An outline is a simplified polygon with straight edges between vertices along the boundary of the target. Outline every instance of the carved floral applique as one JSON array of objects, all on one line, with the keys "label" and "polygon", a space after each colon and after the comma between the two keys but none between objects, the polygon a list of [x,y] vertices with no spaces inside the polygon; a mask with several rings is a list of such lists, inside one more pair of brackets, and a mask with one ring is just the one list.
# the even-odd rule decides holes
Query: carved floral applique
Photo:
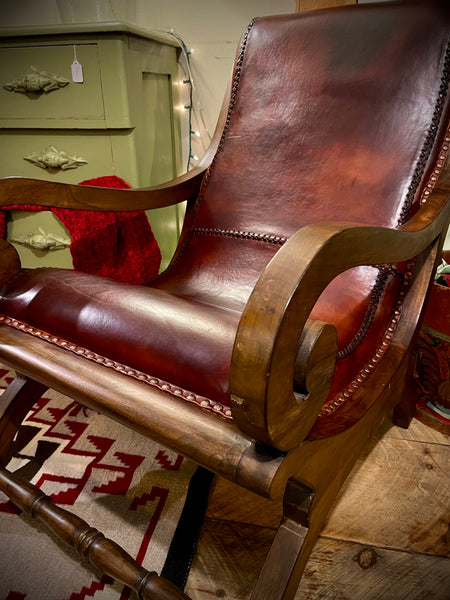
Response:
[{"label": "carved floral applique", "polygon": [[69,80],[61,76],[44,71],[39,72],[35,67],[31,66],[31,71],[22,77],[8,83],[3,86],[6,90],[19,93],[42,92],[47,93],[51,91],[56,90],[69,84]]},{"label": "carved floral applique", "polygon": [[34,249],[43,250],[55,250],[67,247],[70,247],[71,242],[70,238],[60,236],[49,232],[45,232],[40,226],[37,232],[30,232],[13,237],[9,240]]},{"label": "carved floral applique", "polygon": [[44,169],[50,168],[53,169],[60,169],[64,170],[73,169],[88,163],[85,159],[81,157],[69,154],[63,151],[57,149],[53,146],[48,146],[46,149],[39,152],[35,152],[30,155],[24,157],[24,159]]}]

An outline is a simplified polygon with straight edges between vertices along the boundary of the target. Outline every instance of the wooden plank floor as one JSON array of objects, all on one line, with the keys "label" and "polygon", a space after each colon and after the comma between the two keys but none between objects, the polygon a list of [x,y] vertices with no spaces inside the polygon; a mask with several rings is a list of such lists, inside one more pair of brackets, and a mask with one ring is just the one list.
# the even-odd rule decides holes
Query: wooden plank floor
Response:
[{"label": "wooden plank floor", "polygon": [[[370,443],[350,475],[311,556],[295,600],[450,600],[450,438],[414,420],[409,429],[404,430],[387,423]],[[247,505],[251,508],[238,516],[245,524],[230,520],[230,494],[240,493],[219,481],[213,494],[186,589],[193,600],[210,600],[215,597],[230,600],[243,600],[249,598],[251,589],[273,536],[273,529],[258,525],[252,502]],[[272,515],[267,515],[269,524]]]}]

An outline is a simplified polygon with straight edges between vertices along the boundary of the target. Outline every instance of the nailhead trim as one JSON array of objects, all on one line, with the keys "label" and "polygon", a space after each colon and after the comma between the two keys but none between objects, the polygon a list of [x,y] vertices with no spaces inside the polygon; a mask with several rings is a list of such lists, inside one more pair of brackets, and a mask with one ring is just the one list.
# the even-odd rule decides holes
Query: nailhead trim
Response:
[{"label": "nailhead trim", "polygon": [[387,264],[376,264],[378,265],[373,265],[375,269],[376,268],[378,269],[382,272],[385,272],[393,277],[399,279],[402,283],[404,276],[398,269],[396,269],[393,265]]},{"label": "nailhead trim", "polygon": [[[250,23],[243,37],[236,63],[230,99],[225,125],[215,154],[203,178],[196,203],[193,209],[193,214],[192,223],[194,224],[197,218],[198,214],[204,195],[205,191],[219,155],[223,149],[224,142],[229,126],[236,99],[245,51],[250,32],[257,18],[256,16]],[[192,229],[191,228],[187,237],[173,262],[171,263],[166,271],[167,272],[176,265],[183,255],[187,247]]]},{"label": "nailhead trim", "polygon": [[394,311],[384,335],[373,356],[360,371],[350,384],[323,407],[318,418],[327,417],[331,415],[346,402],[347,402],[373,372],[389,348],[400,319],[403,301],[412,278],[413,274],[413,269],[411,265],[405,273],[401,290],[400,290]]},{"label": "nailhead trim", "polygon": [[421,206],[425,204],[432,192],[445,164],[445,163],[450,146],[450,125],[447,130],[441,150],[438,159],[434,168],[433,173],[428,182],[424,190],[420,199],[420,204]]},{"label": "nailhead trim", "polygon": [[[438,129],[439,123],[444,107],[447,94],[450,77],[450,42],[448,42],[445,55],[440,87],[431,124],[429,129],[415,169],[413,177],[407,193],[406,200],[397,225],[402,225],[406,220],[417,190],[425,170],[427,162],[433,146]],[[449,135],[449,129],[440,153],[439,160],[426,186],[421,199],[421,203],[425,202],[434,187],[443,166],[448,149],[450,140]]]},{"label": "nailhead trim", "polygon": [[70,342],[60,337],[50,335],[46,332],[13,318],[0,314],[0,323],[24,332],[60,347],[106,367],[168,393],[211,412],[218,414],[228,420],[232,420],[232,416],[230,407],[218,402],[209,399],[150,375],[122,364]]},{"label": "nailhead trim", "polygon": [[277,236],[252,232],[246,232],[233,230],[214,228],[194,228],[190,232],[195,235],[207,235],[227,237],[238,239],[248,239],[258,241],[266,242],[279,245],[283,245],[288,239],[278,236]]},{"label": "nailhead trim", "polygon": [[373,321],[389,275],[389,271],[384,269],[379,272],[371,294],[366,312],[363,318],[359,329],[348,344],[348,345],[337,353],[337,361],[340,361],[349,357],[359,346],[365,337]]}]

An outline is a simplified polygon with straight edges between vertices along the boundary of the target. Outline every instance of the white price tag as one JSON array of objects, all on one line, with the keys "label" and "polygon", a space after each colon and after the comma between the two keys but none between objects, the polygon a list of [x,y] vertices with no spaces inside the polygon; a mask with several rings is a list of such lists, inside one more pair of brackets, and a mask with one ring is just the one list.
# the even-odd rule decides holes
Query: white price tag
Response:
[{"label": "white price tag", "polygon": [[79,83],[83,83],[84,79],[83,78],[83,71],[81,63],[77,60],[76,51],[76,47],[74,44],[74,61],[71,65],[72,79],[73,82]]},{"label": "white price tag", "polygon": [[73,82],[80,83],[84,82],[83,81],[83,72],[81,63],[79,63],[76,59],[71,65],[72,74],[72,78]]}]

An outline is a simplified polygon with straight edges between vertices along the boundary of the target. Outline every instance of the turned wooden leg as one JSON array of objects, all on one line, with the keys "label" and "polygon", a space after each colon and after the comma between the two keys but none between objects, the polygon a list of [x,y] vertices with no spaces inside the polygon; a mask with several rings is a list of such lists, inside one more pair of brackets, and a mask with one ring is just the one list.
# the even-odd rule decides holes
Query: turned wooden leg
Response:
[{"label": "turned wooden leg", "polygon": [[[0,490],[5,493],[16,506],[42,521],[63,541],[74,548],[104,572],[132,588],[142,600],[189,600],[187,596],[170,582],[153,572],[149,572],[143,568],[119,546],[72,513],[53,504],[52,500],[35,486],[22,481],[4,468],[0,468]],[[25,417],[34,404],[48,389],[45,385],[18,375],[0,397],[0,465],[5,465],[9,462],[11,446],[17,430]]]},{"label": "turned wooden leg", "polygon": [[88,523],[72,513],[53,504],[52,500],[34,485],[22,481],[16,476],[5,469],[0,469],[0,490],[4,492],[17,507],[35,517],[48,526],[57,537],[67,544],[75,548],[79,553],[87,558],[105,573],[120,581],[134,590],[141,600],[189,600],[188,596],[167,580],[159,576],[154,572],[149,572],[142,567],[117,544],[92,527]]},{"label": "turned wooden leg", "polygon": [[45,393],[48,388],[44,385],[37,382],[31,379],[18,375],[3,393],[0,397],[0,465],[5,465],[9,462],[11,445],[18,428],[29,411],[37,400]]}]

